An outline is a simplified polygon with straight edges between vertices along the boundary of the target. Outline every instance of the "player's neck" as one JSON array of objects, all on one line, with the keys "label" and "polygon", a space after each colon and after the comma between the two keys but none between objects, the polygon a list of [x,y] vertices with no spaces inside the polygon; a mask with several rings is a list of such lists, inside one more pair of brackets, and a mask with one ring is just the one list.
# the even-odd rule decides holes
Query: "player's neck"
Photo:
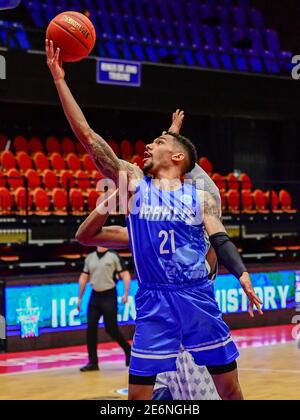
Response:
[{"label": "player's neck", "polygon": [[174,190],[179,188],[182,186],[182,182],[180,178],[180,173],[177,168],[166,169],[162,168],[164,169],[161,169],[154,175],[155,185],[163,189]]}]

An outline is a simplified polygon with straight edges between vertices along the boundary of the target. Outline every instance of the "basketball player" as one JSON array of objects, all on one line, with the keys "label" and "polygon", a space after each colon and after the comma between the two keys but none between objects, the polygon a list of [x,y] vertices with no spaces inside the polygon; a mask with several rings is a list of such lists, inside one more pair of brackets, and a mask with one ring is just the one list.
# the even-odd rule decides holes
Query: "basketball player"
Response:
[{"label": "basketball player", "polygon": [[209,192],[199,193],[193,185],[182,184],[181,177],[194,168],[197,157],[196,149],[189,139],[172,132],[167,132],[147,146],[144,159],[144,172],[130,163],[119,160],[105,140],[91,129],[65,81],[65,75],[60,58],[60,49],[54,50],[53,42],[46,40],[47,61],[54,80],[65,114],[75,134],[91,156],[99,170],[118,185],[120,171],[126,171],[129,181],[134,180],[137,186],[134,192],[132,205],[128,210],[127,223],[133,257],[140,287],[136,297],[137,310],[136,327],[130,365],[129,400],[151,400],[157,373],[176,370],[176,360],[181,345],[192,354],[197,365],[205,365],[211,374],[221,399],[243,399],[238,379],[236,360],[239,354],[218,307],[205,263],[205,257],[207,252],[206,231],[219,260],[226,268],[238,278],[250,302],[250,315],[254,317],[253,310],[255,305],[261,315],[261,301],[255,293],[248,273],[236,248],[230,240],[220,219],[216,201]]}]

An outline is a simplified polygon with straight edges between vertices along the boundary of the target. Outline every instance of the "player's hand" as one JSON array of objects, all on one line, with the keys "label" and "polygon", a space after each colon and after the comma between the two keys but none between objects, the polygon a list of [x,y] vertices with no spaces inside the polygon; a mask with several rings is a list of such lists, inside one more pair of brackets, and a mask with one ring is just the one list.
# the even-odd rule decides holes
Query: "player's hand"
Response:
[{"label": "player's hand", "polygon": [[77,309],[80,314],[81,304],[81,300],[82,299],[78,298]]},{"label": "player's hand", "polygon": [[55,52],[54,47],[54,45],[52,40],[50,40],[46,39],[45,45],[46,47],[47,63],[55,82],[62,80],[65,78],[65,72],[63,68],[63,63],[60,54],[60,48],[57,48]]},{"label": "player's hand", "polygon": [[249,313],[252,318],[254,317],[254,306],[257,308],[259,315],[263,315],[263,311],[261,310],[262,302],[256,294],[253,288],[251,280],[249,274],[245,271],[240,278],[240,281],[244,291],[246,294],[249,300]]},{"label": "player's hand", "polygon": [[172,124],[169,130],[169,131],[177,134],[181,134],[180,133],[185,115],[183,110],[178,109],[173,113],[172,120]]},{"label": "player's hand", "polygon": [[123,305],[124,303],[125,305],[128,301],[128,296],[129,295],[125,294],[124,295],[122,298]]}]

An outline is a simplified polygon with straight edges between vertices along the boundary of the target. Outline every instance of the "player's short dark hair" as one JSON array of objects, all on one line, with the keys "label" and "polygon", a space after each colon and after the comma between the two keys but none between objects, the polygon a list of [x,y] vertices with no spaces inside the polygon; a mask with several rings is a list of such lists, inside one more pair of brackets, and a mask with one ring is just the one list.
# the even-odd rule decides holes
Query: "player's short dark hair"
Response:
[{"label": "player's short dark hair", "polygon": [[188,163],[186,166],[184,173],[187,173],[192,171],[193,170],[198,159],[197,151],[195,146],[190,139],[187,138],[179,134],[171,132],[166,132],[166,134],[172,136],[184,149],[187,152],[188,156]]}]

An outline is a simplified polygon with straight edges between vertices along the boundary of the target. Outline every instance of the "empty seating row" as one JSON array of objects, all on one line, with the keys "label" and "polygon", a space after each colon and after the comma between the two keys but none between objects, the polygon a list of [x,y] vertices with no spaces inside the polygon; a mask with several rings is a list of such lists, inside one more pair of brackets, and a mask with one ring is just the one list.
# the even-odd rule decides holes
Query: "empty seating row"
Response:
[{"label": "empty seating row", "polygon": [[254,214],[258,213],[262,214],[277,213],[290,213],[292,214],[297,212],[297,210],[292,208],[292,201],[290,193],[285,190],[280,190],[278,194],[273,190],[265,192],[259,189],[252,192],[249,190],[242,190],[240,194],[237,190],[229,190],[226,194],[223,190],[221,193],[222,205],[224,213],[228,212],[234,214],[242,213],[249,214]]},{"label": "empty seating row", "polygon": [[59,187],[66,189],[77,187],[81,189],[84,193],[88,190],[96,187],[98,181],[103,178],[102,174],[98,171],[88,173],[80,170],[75,172],[67,170],[62,170],[59,174],[55,171],[47,169],[41,173],[33,169],[28,169],[23,175],[15,169],[11,169],[5,174],[0,171],[0,186],[14,190],[20,187],[28,187],[30,191],[40,187],[43,187],[47,192]]},{"label": "empty seating row", "polygon": [[50,192],[48,192],[41,188],[37,188],[31,192],[22,187],[18,188],[13,192],[4,187],[0,187],[0,215],[5,215],[14,214],[21,215],[32,214],[41,216],[58,215],[82,215],[95,209],[97,203],[102,194],[92,189],[86,197],[85,197],[82,191],[76,188],[71,188],[68,195],[65,189],[60,188],[56,188]]},{"label": "empty seating row", "polygon": [[[39,137],[35,136],[28,140],[22,135],[18,135],[13,139],[11,151],[12,149],[16,154],[20,152],[25,152],[30,155],[33,155],[38,152],[46,152],[49,154],[58,153],[67,156],[70,154],[75,154],[81,156],[86,154],[86,151],[79,141],[73,142],[73,140],[68,137],[63,138],[61,142],[54,135],[47,138],[44,145]],[[119,143],[114,140],[108,140],[108,144],[112,147],[116,154],[124,159],[129,158],[131,159],[133,155],[138,155],[142,156],[145,150],[145,142],[142,140],[137,140],[134,145],[129,140],[125,139]],[[6,136],[0,133],[0,151],[5,150],[8,144],[8,140]]]}]

